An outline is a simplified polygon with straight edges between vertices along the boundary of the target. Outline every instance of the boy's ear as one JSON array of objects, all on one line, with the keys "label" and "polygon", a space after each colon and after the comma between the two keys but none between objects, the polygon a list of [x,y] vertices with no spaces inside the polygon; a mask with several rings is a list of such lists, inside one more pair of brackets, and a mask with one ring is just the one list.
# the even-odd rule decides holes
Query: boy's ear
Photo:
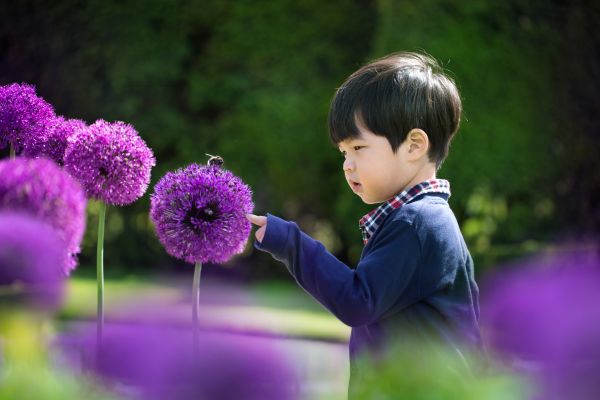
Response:
[{"label": "boy's ear", "polygon": [[429,148],[429,140],[427,134],[421,129],[414,128],[407,134],[406,141],[408,145],[408,151],[410,158],[415,159],[419,158],[424,155],[427,155]]}]

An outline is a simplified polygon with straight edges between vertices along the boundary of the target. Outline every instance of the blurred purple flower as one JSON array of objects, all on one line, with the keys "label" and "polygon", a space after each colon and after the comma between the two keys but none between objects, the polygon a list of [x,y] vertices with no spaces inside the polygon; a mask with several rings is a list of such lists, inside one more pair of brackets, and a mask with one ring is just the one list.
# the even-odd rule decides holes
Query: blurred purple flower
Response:
[{"label": "blurred purple flower", "polygon": [[151,170],[155,163],[155,159],[152,151],[131,125],[119,121],[112,123],[102,120],[98,120],[87,128],[69,139],[69,143],[64,156],[65,167],[84,187],[88,196],[101,200],[110,205],[127,205],[139,199],[146,192],[150,179]]},{"label": "blurred purple flower", "polygon": [[49,158],[56,162],[60,166],[64,166],[64,157],[68,142],[75,135],[87,128],[86,122],[76,119],[65,119],[62,117],[57,117],[42,137],[38,140],[25,143],[23,155],[30,157],[37,157],[44,156]]},{"label": "blurred purple flower", "polygon": [[492,279],[482,293],[487,293],[482,302],[482,323],[488,333],[488,340],[493,350],[521,365],[528,365],[540,389],[539,399],[595,399],[600,391],[600,382],[597,378],[600,370],[600,261],[598,254],[573,252],[558,256],[538,258],[523,264],[507,273],[501,274]]},{"label": "blurred purple flower", "polygon": [[35,87],[26,83],[20,84],[13,83],[5,86],[0,86],[0,149],[12,144],[16,151],[20,151],[25,144],[37,142],[40,138],[44,136],[46,131],[56,117],[52,106],[43,99],[36,95]]},{"label": "blurred purple flower", "polygon": [[200,337],[200,345],[197,358],[189,349],[190,335],[180,330],[163,326],[141,325],[111,325],[106,326],[103,337],[101,354],[95,351],[96,332],[85,332],[64,342],[67,346],[66,351],[73,353],[81,345],[84,360],[91,365],[84,365],[85,369],[91,370],[110,384],[119,383],[124,384],[138,392],[140,398],[151,400],[167,399],[178,400],[207,399],[285,400],[294,398],[295,380],[291,367],[280,353],[275,349],[271,340],[237,335],[228,335],[203,332]]},{"label": "blurred purple flower", "polygon": [[167,174],[157,183],[151,198],[150,216],[155,226],[158,238],[169,254],[190,263],[222,263],[227,261],[234,255],[243,252],[252,226],[244,215],[253,211],[252,193],[249,187],[233,174],[217,165],[205,166],[192,164],[187,167]]},{"label": "blurred purple flower", "polygon": [[59,238],[57,232],[50,226],[26,214],[0,212],[0,306],[6,306],[11,307],[24,305],[45,311],[52,311],[60,306],[63,294],[64,273],[62,269],[65,251],[64,244]]},{"label": "blurred purple flower", "polygon": [[31,215],[47,223],[57,230],[59,236],[63,241],[67,250],[64,256],[63,267],[66,275],[77,265],[76,255],[80,250],[80,245],[85,227],[85,217],[86,199],[79,183],[49,159],[38,159],[16,158],[18,159],[0,161],[0,210],[7,211],[20,211]]}]

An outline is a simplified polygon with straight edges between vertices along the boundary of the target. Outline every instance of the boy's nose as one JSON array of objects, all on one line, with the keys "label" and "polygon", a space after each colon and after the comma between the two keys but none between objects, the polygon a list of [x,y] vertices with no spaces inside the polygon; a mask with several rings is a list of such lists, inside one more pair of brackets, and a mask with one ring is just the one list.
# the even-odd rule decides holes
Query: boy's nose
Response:
[{"label": "boy's nose", "polygon": [[355,166],[353,162],[349,159],[345,159],[345,160],[343,164],[343,171],[350,171],[354,170]]}]

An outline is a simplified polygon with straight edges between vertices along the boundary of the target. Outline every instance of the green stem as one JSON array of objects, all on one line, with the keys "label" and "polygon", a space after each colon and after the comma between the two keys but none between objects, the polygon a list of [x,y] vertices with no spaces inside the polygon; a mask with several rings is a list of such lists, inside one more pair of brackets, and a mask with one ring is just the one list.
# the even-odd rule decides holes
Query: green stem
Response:
[{"label": "green stem", "polygon": [[13,145],[11,142],[10,147],[10,160],[15,159],[16,153]]},{"label": "green stem", "polygon": [[192,317],[193,345],[194,354],[197,355],[199,350],[199,327],[198,314],[199,304],[200,282],[202,264],[199,262],[195,264],[195,269],[193,281]]},{"label": "green stem", "polygon": [[106,204],[100,200],[100,205],[98,226],[97,249],[97,350],[99,351],[101,343],[104,324],[104,265],[103,261],[104,245],[104,230],[105,226]]}]

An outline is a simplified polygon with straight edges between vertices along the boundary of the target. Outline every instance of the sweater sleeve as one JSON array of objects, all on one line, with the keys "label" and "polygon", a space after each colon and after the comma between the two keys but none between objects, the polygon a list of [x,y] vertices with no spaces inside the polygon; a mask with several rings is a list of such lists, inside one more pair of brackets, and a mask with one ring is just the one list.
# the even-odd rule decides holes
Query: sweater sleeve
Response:
[{"label": "sweater sleeve", "polygon": [[276,259],[284,263],[299,285],[346,324],[353,327],[365,325],[386,317],[417,301],[419,296],[418,268],[420,256],[420,248],[418,239],[413,227],[404,221],[390,221],[382,226],[380,231],[372,238],[373,242],[370,251],[361,260],[356,269],[351,269],[327,251],[323,245],[302,232],[295,223],[286,221],[269,214],[267,222],[267,228],[262,242],[256,242],[254,247],[269,253]]}]

